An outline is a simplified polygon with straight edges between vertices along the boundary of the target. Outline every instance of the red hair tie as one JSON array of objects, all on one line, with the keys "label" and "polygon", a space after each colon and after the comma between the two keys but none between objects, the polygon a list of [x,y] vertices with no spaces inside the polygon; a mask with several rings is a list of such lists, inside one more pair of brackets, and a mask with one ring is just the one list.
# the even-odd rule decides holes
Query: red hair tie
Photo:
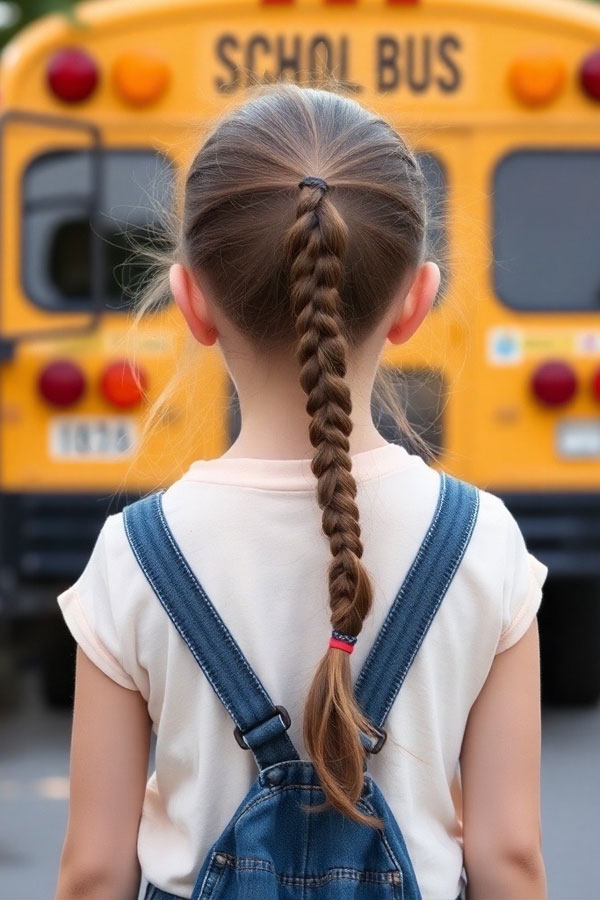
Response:
[{"label": "red hair tie", "polygon": [[357,637],[345,634],[337,630],[333,630],[329,642],[329,647],[341,650],[349,654],[351,654],[357,641]]}]

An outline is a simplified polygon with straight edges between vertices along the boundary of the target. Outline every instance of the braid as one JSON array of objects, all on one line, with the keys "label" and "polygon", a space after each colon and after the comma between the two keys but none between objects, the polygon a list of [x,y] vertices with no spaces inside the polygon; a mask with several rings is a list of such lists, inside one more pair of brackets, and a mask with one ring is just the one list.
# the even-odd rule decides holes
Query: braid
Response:
[{"label": "braid", "polygon": [[[291,260],[290,291],[298,338],[297,357],[301,367],[300,382],[307,396],[306,409],[310,416],[309,434],[315,453],[310,466],[317,480],[317,499],[322,512],[322,528],[329,540],[332,556],[328,576],[332,629],[353,636],[358,635],[372,606],[373,592],[369,577],[361,561],[363,548],[360,537],[359,512],[356,502],[357,486],[351,471],[350,443],[352,402],[346,376],[347,342],[342,325],[340,288],[348,235],[345,223],[326,193],[328,185],[319,178],[307,178],[302,182],[296,220],[287,235],[287,251]],[[357,811],[355,804],[363,790],[365,752],[359,733],[373,734],[372,729],[355,702],[351,680],[348,654],[330,648],[321,661],[308,695],[304,720],[305,743],[318,773],[327,800],[340,811],[356,820],[373,825],[379,823]]]}]

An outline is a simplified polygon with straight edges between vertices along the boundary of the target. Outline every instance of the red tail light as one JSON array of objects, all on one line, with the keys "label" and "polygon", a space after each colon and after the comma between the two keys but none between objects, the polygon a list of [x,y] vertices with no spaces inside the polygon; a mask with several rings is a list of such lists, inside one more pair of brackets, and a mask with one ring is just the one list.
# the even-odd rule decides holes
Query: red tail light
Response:
[{"label": "red tail light", "polygon": [[115,406],[122,408],[130,408],[139,404],[143,397],[147,382],[146,376],[143,370],[127,360],[120,360],[111,364],[104,369],[101,378],[101,390],[107,400]]},{"label": "red tail light", "polygon": [[592,389],[596,399],[600,402],[600,366],[595,372],[592,379]]},{"label": "red tail light", "polygon": [[540,366],[533,374],[532,381],[532,388],[535,395],[543,404],[553,407],[565,404],[571,400],[577,391],[577,379],[574,371],[568,364],[561,361],[548,361]]},{"label": "red tail light", "polygon": [[597,49],[588,55],[584,60],[581,66],[580,73],[580,82],[583,89],[588,96],[595,100],[600,101],[600,49]]},{"label": "red tail light", "polygon": [[77,48],[66,48],[55,54],[50,61],[47,70],[47,79],[49,87],[58,98],[67,102],[79,102],[90,96],[96,88],[99,76],[98,66],[91,56],[86,52]]},{"label": "red tail light", "polygon": [[67,407],[76,403],[81,397],[85,390],[85,377],[81,369],[75,364],[67,360],[60,360],[51,363],[42,370],[38,380],[38,389],[43,398],[49,403],[58,407]]}]

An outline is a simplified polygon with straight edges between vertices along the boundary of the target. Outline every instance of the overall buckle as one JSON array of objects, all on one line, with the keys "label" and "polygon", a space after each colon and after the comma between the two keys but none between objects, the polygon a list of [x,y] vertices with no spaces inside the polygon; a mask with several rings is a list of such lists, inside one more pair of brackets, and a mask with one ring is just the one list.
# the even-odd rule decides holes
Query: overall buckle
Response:
[{"label": "overall buckle", "polygon": [[369,754],[378,754],[384,745],[387,738],[387,732],[383,729],[373,727],[379,736],[373,745],[371,737],[361,733],[360,737],[364,747]]},{"label": "overall buckle", "polygon": [[[236,726],[233,733],[236,741],[243,750],[251,749],[250,745],[244,740],[244,734],[248,733],[265,724],[276,716],[269,716],[267,719],[253,726],[245,732],[242,732],[238,726]],[[280,705],[275,706],[276,713],[281,719],[284,725],[285,731],[291,726],[291,718],[286,708]]]}]

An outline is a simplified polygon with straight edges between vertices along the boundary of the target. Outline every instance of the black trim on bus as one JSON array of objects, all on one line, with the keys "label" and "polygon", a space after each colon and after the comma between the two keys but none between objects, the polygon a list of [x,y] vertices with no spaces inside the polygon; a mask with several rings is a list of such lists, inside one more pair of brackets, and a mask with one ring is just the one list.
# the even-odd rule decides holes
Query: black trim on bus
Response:
[{"label": "black trim on bus", "polygon": [[84,570],[102,526],[108,515],[116,513],[140,495],[113,494],[106,492],[102,494],[91,493],[4,493],[0,498],[0,610],[10,613],[12,606],[19,606],[19,592],[22,587],[41,587],[44,583],[69,585],[74,582]]},{"label": "black trim on bus", "polygon": [[543,563],[549,567],[549,575],[600,578],[600,492],[509,492],[493,491],[502,499],[517,521],[523,533],[528,549]]}]

